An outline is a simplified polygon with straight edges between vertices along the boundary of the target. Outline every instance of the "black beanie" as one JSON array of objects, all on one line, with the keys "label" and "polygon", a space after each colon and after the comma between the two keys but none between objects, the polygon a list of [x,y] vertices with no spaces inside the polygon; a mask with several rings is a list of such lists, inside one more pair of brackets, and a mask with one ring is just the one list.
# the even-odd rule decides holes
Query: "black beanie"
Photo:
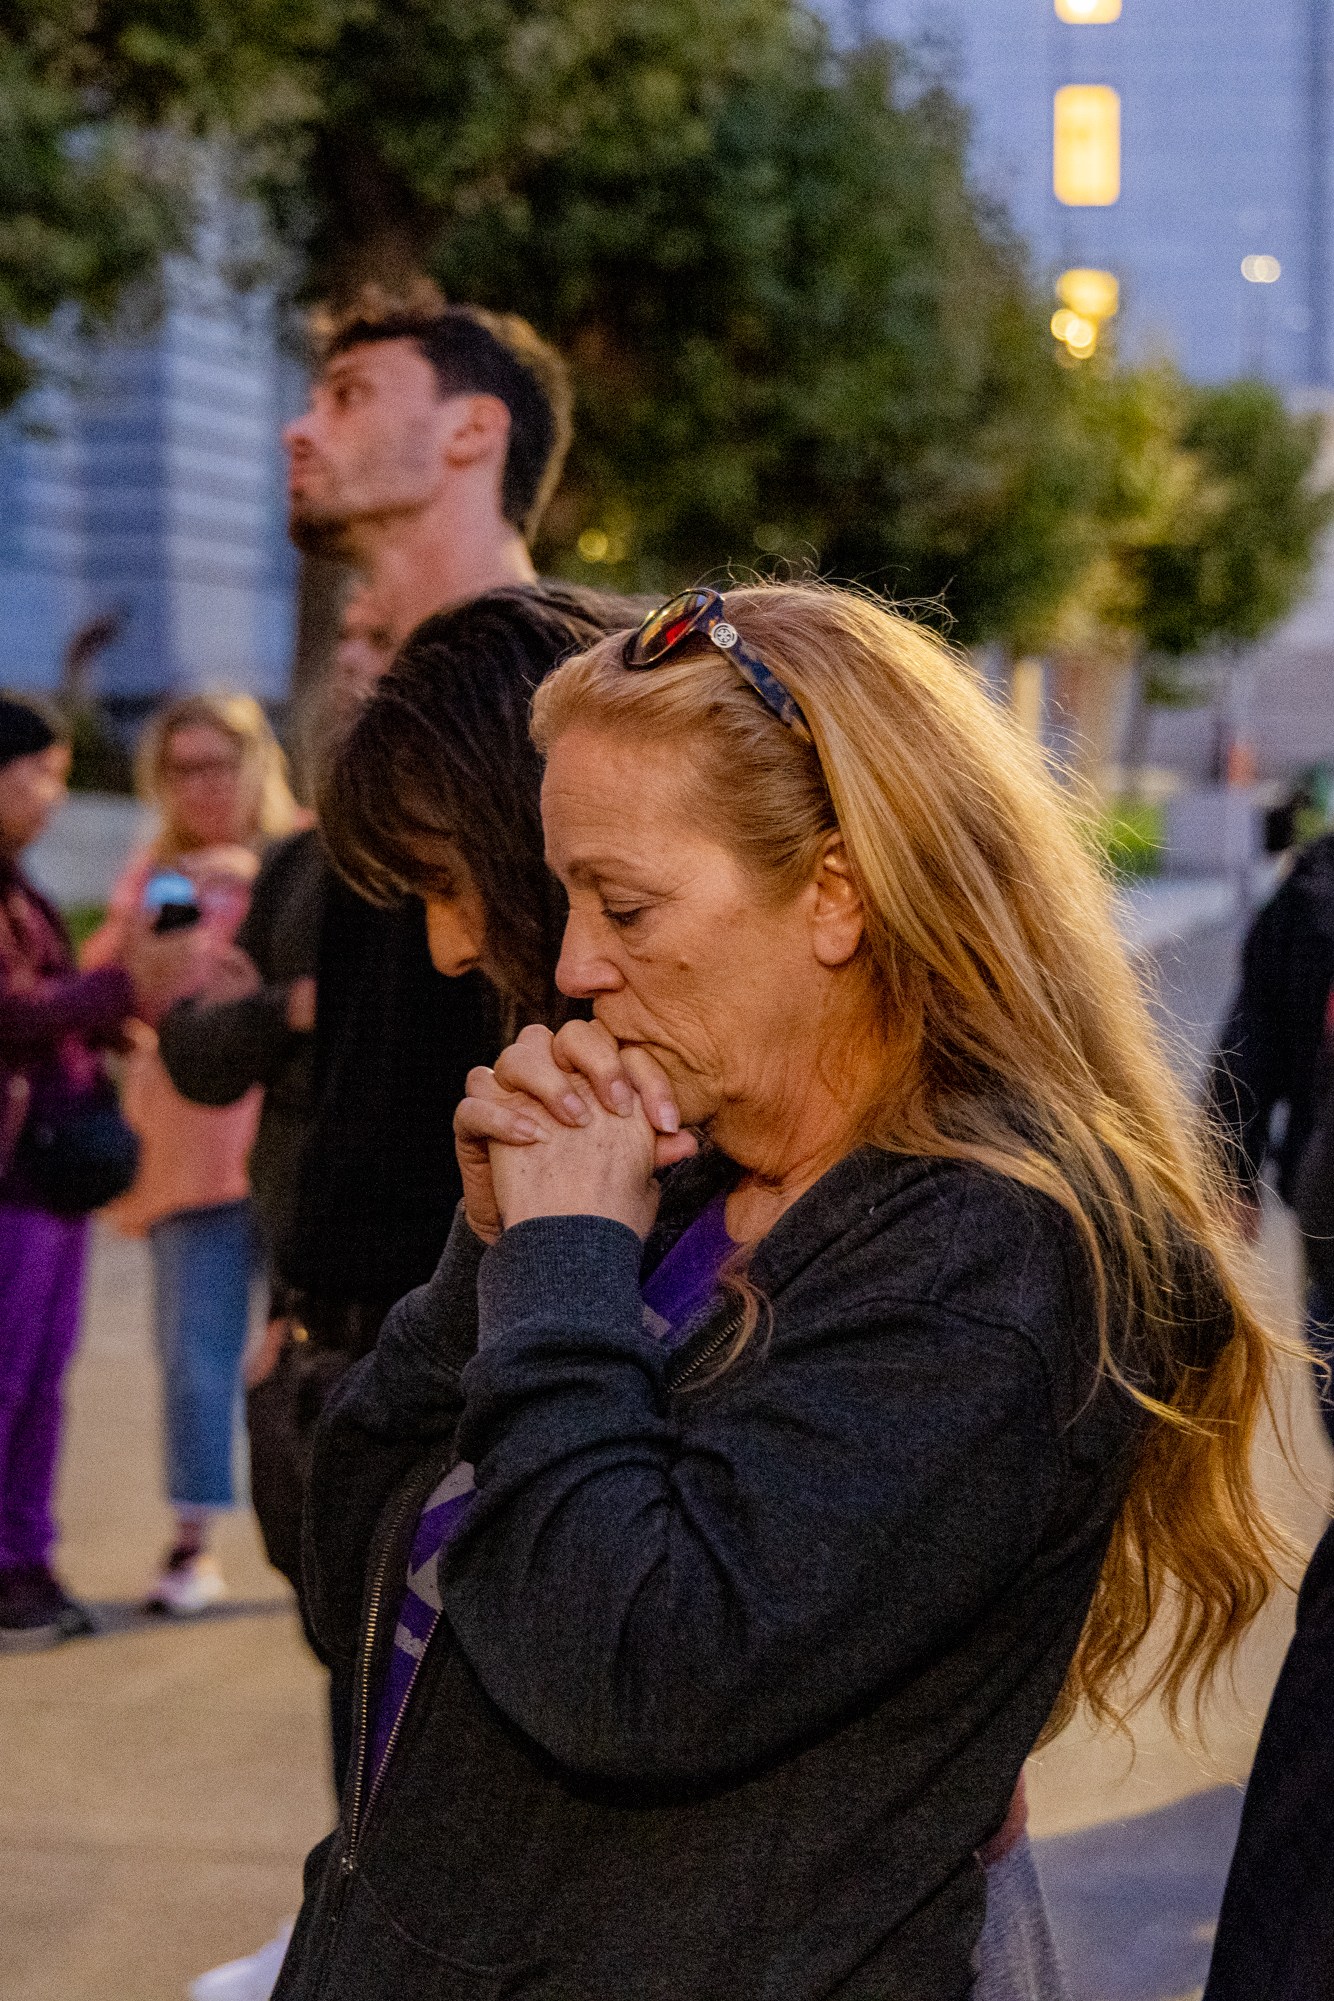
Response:
[{"label": "black beanie", "polygon": [[0,768],[20,758],[41,752],[59,740],[57,730],[36,706],[20,698],[0,695]]}]

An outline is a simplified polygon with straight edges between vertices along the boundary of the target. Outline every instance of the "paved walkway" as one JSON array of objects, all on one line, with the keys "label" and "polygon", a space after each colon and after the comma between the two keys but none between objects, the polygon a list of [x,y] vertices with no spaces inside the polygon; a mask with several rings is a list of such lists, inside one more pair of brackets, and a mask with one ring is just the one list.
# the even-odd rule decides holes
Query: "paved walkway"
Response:
[{"label": "paved walkway", "polygon": [[229,1519],[219,1554],[236,1595],[225,1615],[188,1628],[138,1620],[132,1609],[164,1544],[169,1521],[157,1495],[156,1386],[147,1322],[147,1260],[142,1248],[103,1234],[97,1244],[85,1341],[73,1373],[62,1501],[66,1566],[72,1585],[102,1607],[112,1631],[40,1656],[0,1658],[0,1996],[5,2001],[182,2001],[190,1976],[261,1944],[297,1904],[299,1858],[331,1825],[320,1672],[305,1649],[285,1585],[267,1566],[248,1514]]},{"label": "paved walkway", "polygon": [[[157,1493],[156,1383],[148,1333],[146,1260],[140,1247],[98,1236],[86,1339],[74,1372],[62,1507],[70,1581],[102,1607],[107,1632],[46,1655],[0,1659],[0,1739],[6,1748],[0,1792],[0,2001],[182,2001],[190,1976],[260,1944],[296,1906],[300,1857],[330,1824],[320,1672],[305,1651],[285,1588],[266,1567],[248,1516],[229,1520],[220,1553],[236,1597],[224,1614],[187,1628],[142,1621],[132,1610],[168,1527]],[[1219,1710],[1211,1735],[1213,1763],[1180,1747],[1152,1714],[1136,1721],[1133,1765],[1126,1744],[1074,1727],[1034,1763],[1031,1781],[1034,1827],[1078,2001],[1174,2001],[1199,1989],[1238,1796],[1219,1782],[1241,1780],[1291,1623],[1288,1597],[1265,1618],[1242,1654],[1238,1701]],[[1267,1449],[1266,1478],[1304,1541],[1313,1542],[1322,1511]],[[1301,1453],[1319,1492],[1330,1472],[1304,1378],[1296,1376]],[[1269,1228],[1269,1258],[1278,1295],[1291,1294],[1291,1241],[1277,1220]]]}]

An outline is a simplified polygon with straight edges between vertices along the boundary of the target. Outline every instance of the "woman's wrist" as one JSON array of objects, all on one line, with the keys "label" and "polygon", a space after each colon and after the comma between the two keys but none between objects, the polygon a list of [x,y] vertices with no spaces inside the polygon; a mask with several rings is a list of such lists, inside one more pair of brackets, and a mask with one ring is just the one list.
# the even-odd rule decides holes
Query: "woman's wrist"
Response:
[{"label": "woman's wrist", "polygon": [[[642,1196],[622,1198],[622,1191],[610,1192],[603,1189],[586,1201],[566,1196],[561,1190],[545,1196],[524,1191],[507,1203],[502,1228],[508,1231],[522,1224],[543,1221],[602,1220],[625,1227],[643,1241],[651,1230],[656,1203],[656,1191],[650,1188]],[[495,1236],[483,1240],[494,1243],[502,1232],[497,1231]]]},{"label": "woman's wrist", "polygon": [[483,1245],[489,1248],[499,1241],[504,1227],[500,1222],[475,1217],[469,1214],[465,1206],[462,1213],[464,1223],[473,1236]]},{"label": "woman's wrist", "polygon": [[523,1327],[556,1327],[602,1333],[614,1328],[639,1333],[642,1327],[642,1309],[638,1286],[643,1247],[637,1232],[615,1219],[592,1214],[533,1217],[507,1226],[499,1243],[485,1253],[478,1276],[479,1344],[482,1348]]}]

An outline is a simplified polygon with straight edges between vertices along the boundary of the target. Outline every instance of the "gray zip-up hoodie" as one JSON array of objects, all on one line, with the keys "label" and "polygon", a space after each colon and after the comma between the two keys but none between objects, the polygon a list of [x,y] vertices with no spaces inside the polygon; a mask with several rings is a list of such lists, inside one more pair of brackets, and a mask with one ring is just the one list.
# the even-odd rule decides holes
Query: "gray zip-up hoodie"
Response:
[{"label": "gray zip-up hoodie", "polygon": [[996,1829],[1068,1669],[1133,1463],[1143,1420],[1129,1396],[1099,1378],[1087,1272],[1069,1223],[1056,1206],[985,1170],[860,1150],[822,1177],[755,1248],[749,1271],[772,1309],[769,1330],[717,1381],[684,1383],[716,1323],[668,1356],[643,1328],[639,1281],[733,1169],[715,1155],[675,1171],[647,1254],[624,1226],[590,1216],[528,1221],[485,1252],[460,1219],[435,1279],[396,1307],[377,1350],[346,1378],[318,1435],[308,1523],[307,1576],[316,1630],[344,1670],[359,1660],[364,1741],[420,1503],[454,1456],[475,1464],[478,1500],[441,1564],[443,1615],[422,1662],[393,1756],[378,1788],[356,1754],[338,1828],[308,1861],[307,1897],[274,2001],[908,2001],[964,2001],[985,1898],[975,1851]]}]

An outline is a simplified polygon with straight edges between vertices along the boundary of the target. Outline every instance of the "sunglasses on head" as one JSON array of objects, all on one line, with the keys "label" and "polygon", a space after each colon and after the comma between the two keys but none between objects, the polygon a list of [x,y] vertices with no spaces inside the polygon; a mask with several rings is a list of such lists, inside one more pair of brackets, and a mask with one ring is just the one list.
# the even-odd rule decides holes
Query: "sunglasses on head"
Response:
[{"label": "sunglasses on head", "polygon": [[631,670],[648,670],[679,654],[688,642],[703,637],[727,655],[760,699],[786,725],[809,739],[809,728],[797,702],[779,678],[744,643],[734,625],[727,619],[722,595],[709,589],[683,592],[652,613],[625,643],[622,662]]}]

